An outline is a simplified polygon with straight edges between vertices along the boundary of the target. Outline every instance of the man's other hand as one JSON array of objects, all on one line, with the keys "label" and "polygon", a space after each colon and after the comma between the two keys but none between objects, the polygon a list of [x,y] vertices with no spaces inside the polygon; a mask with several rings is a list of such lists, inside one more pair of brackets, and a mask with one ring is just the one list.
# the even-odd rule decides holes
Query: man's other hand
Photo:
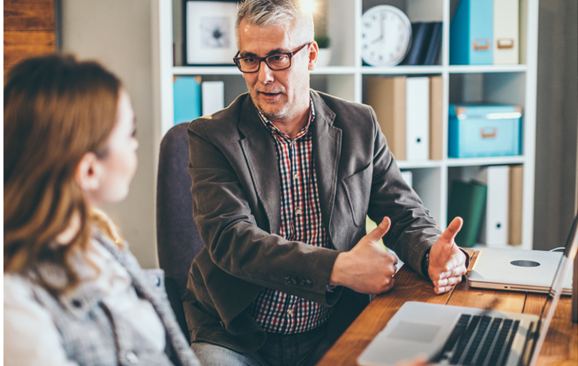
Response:
[{"label": "man's other hand", "polygon": [[460,282],[467,269],[465,265],[466,261],[466,256],[458,247],[455,242],[455,237],[460,230],[463,224],[463,219],[457,216],[448,226],[432,247],[429,254],[429,263],[428,274],[434,285],[434,291],[438,294],[444,293],[450,291],[456,284]]},{"label": "man's other hand", "polygon": [[330,285],[338,285],[347,287],[359,293],[372,294],[378,294],[386,292],[393,288],[394,282],[393,277],[396,271],[396,266],[398,259],[395,254],[391,253],[382,248],[376,243],[389,231],[391,224],[391,220],[386,216],[376,229],[375,229],[362,238],[350,252],[343,252],[338,255],[333,268],[330,279]]}]

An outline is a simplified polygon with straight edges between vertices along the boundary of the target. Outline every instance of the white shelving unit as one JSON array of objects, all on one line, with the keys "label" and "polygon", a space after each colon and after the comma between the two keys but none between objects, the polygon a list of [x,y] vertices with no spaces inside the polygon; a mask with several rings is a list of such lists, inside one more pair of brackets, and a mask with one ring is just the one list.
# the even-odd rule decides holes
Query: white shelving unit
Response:
[{"label": "white shelving unit", "polygon": [[[401,170],[412,170],[414,187],[442,228],[446,227],[449,178],[459,176],[463,167],[498,165],[515,165],[520,164],[524,165],[523,193],[522,248],[531,249],[533,245],[533,233],[536,101],[537,58],[538,0],[520,0],[520,65],[508,65],[460,66],[449,64],[449,36],[450,20],[460,0],[328,0],[326,11],[327,33],[332,40],[332,59],[330,65],[313,71],[311,78],[312,87],[348,100],[364,102],[364,80],[367,75],[441,75],[444,81],[443,160],[410,161],[397,161]],[[381,3],[396,6],[406,13],[411,21],[443,21],[441,64],[432,66],[411,66],[379,67],[363,66],[361,56],[361,15],[368,9]],[[156,137],[157,143],[173,124],[173,77],[185,75],[196,75],[225,81],[225,105],[229,103],[236,97],[226,90],[246,90],[243,78],[235,66],[211,67],[173,66],[182,64],[180,54],[182,31],[181,0],[152,0],[154,88],[155,98]],[[521,105],[523,109],[522,130],[522,155],[511,157],[460,159],[447,158],[448,107],[450,103],[481,102]],[[173,41],[178,59],[173,63]]]}]

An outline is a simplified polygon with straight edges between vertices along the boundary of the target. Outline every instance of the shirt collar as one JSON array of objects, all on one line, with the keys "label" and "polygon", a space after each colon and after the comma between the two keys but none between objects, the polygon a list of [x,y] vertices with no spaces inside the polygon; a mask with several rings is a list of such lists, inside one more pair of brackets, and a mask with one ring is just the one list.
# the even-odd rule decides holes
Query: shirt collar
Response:
[{"label": "shirt collar", "polygon": [[[288,140],[291,140],[290,137],[282,132],[270,121],[258,110],[258,113],[262,121],[265,126],[272,134],[274,136],[276,135]],[[310,125],[315,119],[315,112],[314,105],[310,95],[310,104],[308,120],[307,124],[301,129],[295,138],[295,140],[299,139],[300,137],[304,136],[308,133]]]}]

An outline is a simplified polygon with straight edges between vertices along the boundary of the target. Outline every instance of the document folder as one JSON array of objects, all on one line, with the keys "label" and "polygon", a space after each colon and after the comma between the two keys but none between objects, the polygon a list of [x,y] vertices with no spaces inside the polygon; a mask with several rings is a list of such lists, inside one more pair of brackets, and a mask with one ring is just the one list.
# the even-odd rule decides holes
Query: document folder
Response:
[{"label": "document folder", "polygon": [[450,25],[450,64],[455,65],[491,65],[493,62],[493,15],[494,0],[461,0]]}]

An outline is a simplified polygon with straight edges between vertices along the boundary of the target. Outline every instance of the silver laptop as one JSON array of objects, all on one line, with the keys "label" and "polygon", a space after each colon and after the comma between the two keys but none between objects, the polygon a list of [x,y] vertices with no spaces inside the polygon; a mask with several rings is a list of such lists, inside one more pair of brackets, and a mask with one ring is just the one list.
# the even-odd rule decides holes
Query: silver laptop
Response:
[{"label": "silver laptop", "polygon": [[[545,293],[550,291],[551,285],[562,254],[561,252],[497,248],[482,248],[479,253],[468,279],[470,287],[515,291]],[[563,282],[562,295],[571,295],[572,285],[572,270],[569,270]]]},{"label": "silver laptop", "polygon": [[512,365],[535,366],[561,293],[562,283],[578,250],[577,215],[570,232],[564,254],[560,258],[552,284],[551,296],[547,296],[540,317],[534,315],[416,302],[407,302],[399,309],[386,326],[373,340],[358,358],[358,365],[392,365],[399,361],[411,358],[418,354],[425,354],[432,363],[443,365],[476,365],[485,366]]}]

